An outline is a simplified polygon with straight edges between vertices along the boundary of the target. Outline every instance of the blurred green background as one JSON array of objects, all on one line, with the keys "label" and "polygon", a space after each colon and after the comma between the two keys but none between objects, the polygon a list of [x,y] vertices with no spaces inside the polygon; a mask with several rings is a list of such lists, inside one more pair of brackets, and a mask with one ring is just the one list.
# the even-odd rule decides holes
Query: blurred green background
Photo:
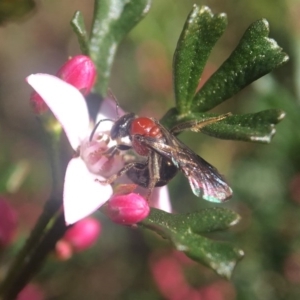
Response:
[{"label": "blurred green background", "polygon": [[[290,57],[290,61],[284,66],[259,80],[217,108],[217,112],[255,112],[270,108],[280,108],[286,112],[286,118],[276,127],[277,132],[271,144],[267,145],[219,140],[196,133],[186,133],[181,136],[182,140],[224,174],[233,188],[234,196],[225,206],[238,212],[242,218],[241,222],[230,231],[216,237],[228,240],[245,251],[245,257],[238,265],[230,282],[223,280],[207,268],[187,261],[173,251],[169,245],[151,232],[136,230],[119,226],[109,221],[101,213],[96,214],[103,226],[97,245],[64,263],[50,258],[36,280],[44,292],[46,299],[171,299],[166,296],[161,284],[168,276],[163,272],[155,272],[155,266],[166,257],[173,257],[171,264],[178,266],[187,283],[195,292],[193,296],[179,295],[176,299],[230,300],[235,299],[300,299],[300,84],[299,80],[300,52],[300,2],[296,0],[211,0],[204,1],[176,0],[154,0],[150,12],[122,43],[115,59],[110,86],[124,110],[160,118],[174,103],[172,84],[172,56],[184,22],[194,3],[209,6],[214,13],[227,12],[229,22],[227,30],[215,47],[208,62],[203,79],[207,78],[230,54],[246,29],[253,21],[264,17],[269,21],[271,30],[270,37],[274,38]],[[80,54],[78,43],[69,23],[76,10],[81,10],[85,18],[87,28],[91,28],[93,1],[66,0],[36,1],[36,8],[20,18],[17,12],[14,18],[5,19],[0,28],[0,193],[7,196],[18,212],[19,225],[15,243],[1,252],[0,279],[8,264],[34,224],[50,191],[51,185],[50,170],[42,143],[40,130],[29,104],[30,88],[25,82],[25,77],[32,73],[40,72],[54,74],[70,55]],[[183,175],[178,175],[169,185],[174,211],[187,212],[213,205],[194,197]]]}]

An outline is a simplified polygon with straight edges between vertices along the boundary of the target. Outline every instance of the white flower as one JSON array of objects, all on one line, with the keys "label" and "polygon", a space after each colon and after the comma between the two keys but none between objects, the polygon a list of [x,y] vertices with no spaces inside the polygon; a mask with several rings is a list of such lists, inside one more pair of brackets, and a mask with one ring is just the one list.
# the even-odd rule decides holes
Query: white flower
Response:
[{"label": "white flower", "polygon": [[[108,177],[112,174],[116,173],[123,165],[122,157],[117,155],[112,160],[108,160],[106,156],[102,155],[104,151],[114,145],[108,136],[113,122],[102,122],[90,141],[90,137],[93,127],[91,124],[85,99],[79,91],[71,85],[54,76],[46,74],[35,74],[27,77],[27,81],[33,88],[43,99],[61,125],[64,130],[72,148],[81,155],[71,159],[67,166],[64,183],[63,199],[65,219],[66,224],[72,224],[91,214],[106,202],[112,195],[112,187],[108,184],[101,184],[98,180],[104,180],[103,176]],[[171,213],[171,208],[167,186],[164,187],[155,189],[151,199],[152,206],[166,211]],[[97,117],[97,121],[102,119],[111,118],[116,114],[116,109],[114,101],[104,100]]]},{"label": "white flower", "polygon": [[[108,147],[105,140],[98,141],[96,132],[92,141],[89,141],[91,131],[90,120],[85,99],[82,95],[76,88],[54,76],[46,74],[37,74],[31,75],[26,80],[43,99],[49,107],[63,128],[73,149],[80,152],[80,156],[71,159],[67,167],[64,184],[63,199],[65,218],[66,224],[72,224],[87,216],[95,211],[109,199],[112,194],[112,187],[107,184],[101,184],[96,180],[105,180],[101,175],[101,169],[109,159],[101,155]],[[112,122],[103,122],[103,126],[110,126],[111,128]],[[111,129],[107,127],[106,132]]]}]

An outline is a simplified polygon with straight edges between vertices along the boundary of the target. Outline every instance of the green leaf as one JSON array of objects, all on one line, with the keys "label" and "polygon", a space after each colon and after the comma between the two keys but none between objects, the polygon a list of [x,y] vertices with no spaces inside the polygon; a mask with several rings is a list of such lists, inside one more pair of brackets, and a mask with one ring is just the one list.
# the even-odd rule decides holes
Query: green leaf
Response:
[{"label": "green leaf", "polygon": [[238,261],[242,258],[244,254],[242,250],[238,249],[227,243],[214,241],[199,235],[191,234],[182,235],[176,234],[171,235],[171,239],[177,250],[182,251],[188,256],[192,259],[209,267],[215,271],[219,275],[228,279],[232,276],[232,273]]},{"label": "green leaf", "polygon": [[[252,113],[239,115],[232,115],[222,120],[206,126],[200,129],[200,132],[214,137],[222,139],[246,141],[265,143],[270,143],[271,139],[276,132],[275,125],[281,121],[284,118],[285,114],[282,110],[276,109],[271,109],[256,113]],[[179,115],[177,110],[173,108],[164,116],[161,122],[169,128],[171,128],[179,124],[189,121],[193,121],[202,122],[214,117],[220,116],[220,114],[212,113],[192,113],[183,115]]]},{"label": "green leaf", "polygon": [[177,107],[180,113],[188,112],[192,100],[195,94],[202,73],[212,48],[223,33],[227,25],[227,18],[224,13],[215,15],[213,15],[210,9],[205,6],[200,7],[195,4],[186,21],[178,42],[174,55],[173,63],[174,85]]},{"label": "green leaf", "polygon": [[102,96],[106,95],[113,60],[118,46],[121,41],[128,33],[145,15],[149,11],[151,0],[95,0],[95,5],[93,27],[89,50],[91,56],[97,67],[98,73],[96,89]]},{"label": "green leaf", "polygon": [[227,278],[231,277],[234,268],[238,260],[242,258],[244,252],[227,243],[211,240],[206,237],[199,235],[199,233],[206,234],[213,231],[222,230],[234,225],[239,221],[240,217],[235,212],[222,208],[213,208],[205,209],[201,211],[188,214],[170,214],[157,209],[152,208],[149,216],[143,221],[138,224],[156,232],[165,238],[170,240],[178,251],[182,251],[191,258],[198,262],[202,263],[216,271],[220,275]]},{"label": "green leaf", "polygon": [[201,132],[221,139],[226,139],[246,141],[265,143],[270,143],[272,138],[276,131],[275,126],[280,121],[284,118],[285,114],[282,110],[275,109],[271,109],[256,113],[252,113],[240,115],[234,115],[227,118],[219,122],[207,126],[202,128]]},{"label": "green leaf", "polygon": [[85,28],[84,19],[82,14],[80,11],[76,11],[71,21],[71,25],[73,29],[77,36],[80,47],[83,54],[88,55],[89,55],[89,47],[88,36]]},{"label": "green leaf", "polygon": [[255,22],[248,28],[237,47],[231,55],[215,73],[210,78],[195,96],[191,107],[191,111],[196,112],[203,112],[211,109],[232,96],[247,85],[281,65],[287,61],[288,57],[277,44],[275,40],[268,38],[269,30],[269,23],[264,19]]}]

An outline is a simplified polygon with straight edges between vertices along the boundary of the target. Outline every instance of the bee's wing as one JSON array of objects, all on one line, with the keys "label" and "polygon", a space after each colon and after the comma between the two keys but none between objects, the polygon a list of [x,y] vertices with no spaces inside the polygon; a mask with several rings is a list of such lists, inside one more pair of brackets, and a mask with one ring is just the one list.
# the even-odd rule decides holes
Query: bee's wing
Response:
[{"label": "bee's wing", "polygon": [[211,165],[199,156],[197,155],[193,159],[194,163],[192,167],[187,165],[181,167],[182,171],[188,179],[192,190],[195,195],[199,197],[202,195],[203,199],[213,202],[221,202],[225,201],[232,196],[232,190],[225,181],[222,175]]},{"label": "bee's wing", "polygon": [[195,195],[211,202],[223,202],[232,196],[232,190],[225,181],[222,175],[216,169],[181,142],[174,136],[165,129],[162,131],[166,137],[168,144],[162,142],[154,138],[139,135],[135,135],[134,138],[138,138],[139,142],[143,143],[159,154],[171,160],[175,166],[181,170],[188,179],[192,190]]}]

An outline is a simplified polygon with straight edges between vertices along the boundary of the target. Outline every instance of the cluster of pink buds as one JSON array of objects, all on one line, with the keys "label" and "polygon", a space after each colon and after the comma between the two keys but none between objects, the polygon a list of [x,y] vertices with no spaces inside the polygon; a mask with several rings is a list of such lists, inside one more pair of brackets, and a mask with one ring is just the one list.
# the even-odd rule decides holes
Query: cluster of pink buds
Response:
[{"label": "cluster of pink buds", "polygon": [[[114,222],[128,225],[137,223],[149,214],[149,206],[146,200],[138,194],[132,193],[124,195],[117,195],[112,197],[113,193],[112,187],[108,184],[102,184],[103,180],[121,169],[124,163],[122,154],[111,157],[105,152],[116,144],[110,138],[110,130],[113,122],[102,122],[94,132],[94,124],[89,117],[86,101],[82,94],[88,94],[92,89],[96,76],[96,68],[89,57],[81,55],[72,58],[58,71],[57,76],[42,74],[30,75],[26,80],[34,89],[36,94],[32,97],[31,101],[39,97],[45,102],[65,132],[71,146],[77,155],[71,159],[67,167],[65,176],[63,197],[65,218],[67,224],[72,224],[86,217],[98,209],[111,198],[107,205],[106,213]],[[115,119],[116,105],[114,101],[106,98],[101,105],[96,121],[104,119]],[[167,204],[162,204],[163,207],[169,207],[169,199],[166,191],[162,190],[162,194]],[[158,195],[155,200],[154,206],[159,207],[160,201]],[[127,139],[124,143],[131,143]],[[39,107],[36,102],[35,107]]]}]

